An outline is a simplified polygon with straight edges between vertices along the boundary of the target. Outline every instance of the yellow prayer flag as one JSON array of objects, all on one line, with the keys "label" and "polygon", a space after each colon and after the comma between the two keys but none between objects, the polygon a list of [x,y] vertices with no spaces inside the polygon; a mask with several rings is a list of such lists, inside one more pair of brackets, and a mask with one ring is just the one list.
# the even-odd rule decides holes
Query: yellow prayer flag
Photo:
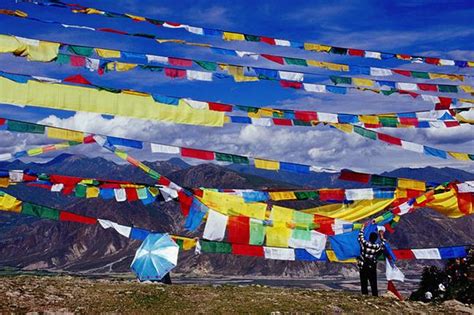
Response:
[{"label": "yellow prayer flag", "polygon": [[159,44],[160,42],[160,44],[169,42],[176,43],[187,43],[183,40],[177,39],[155,39]]},{"label": "yellow prayer flag", "polygon": [[16,55],[26,57],[30,61],[41,61],[48,62],[52,60],[57,57],[59,49],[60,44],[44,41],[33,40],[25,39],[19,37],[4,35],[0,35],[0,53],[12,53]]},{"label": "yellow prayer flag", "polygon": [[86,198],[96,198],[98,197],[100,192],[99,188],[95,187],[87,187],[86,192]]},{"label": "yellow prayer flag", "polygon": [[465,92],[468,93],[474,93],[474,88],[473,86],[463,85],[458,86]]},{"label": "yellow prayer flag", "polygon": [[120,58],[121,56],[121,52],[117,50],[111,50],[107,49],[95,48],[96,53],[101,57],[104,58]]},{"label": "yellow prayer flag", "polygon": [[339,260],[335,254],[333,250],[326,250],[326,254],[329,260],[329,261],[333,262],[348,263],[355,263],[357,262],[355,258],[353,258],[345,260]]},{"label": "yellow prayer flag", "polygon": [[287,192],[283,191],[281,192],[269,192],[269,195],[271,199],[275,201],[284,200],[292,200],[296,199],[294,192],[288,191]]},{"label": "yellow prayer flag", "polygon": [[[322,67],[328,69],[328,70],[337,71],[349,71],[349,66],[347,65],[334,63],[328,62],[322,62]],[[354,81],[354,78],[353,79]]]},{"label": "yellow prayer flag", "polygon": [[60,139],[79,142],[83,142],[84,137],[84,133],[82,132],[77,131],[67,130],[51,127],[47,127],[47,137],[50,138]]},{"label": "yellow prayer flag", "polygon": [[336,124],[331,124],[331,125],[340,130],[346,133],[352,133],[353,131],[353,125],[347,124],[342,124],[334,123]]},{"label": "yellow prayer flag", "polygon": [[0,103],[6,103],[14,105],[27,105],[35,107],[50,108],[64,110],[90,112],[112,115],[185,124],[223,127],[224,112],[198,110],[180,105],[176,106],[162,105],[154,101],[151,96],[145,97],[120,93],[114,93],[93,88],[59,84],[50,84],[31,80],[26,83],[20,83],[0,77]]},{"label": "yellow prayer flag", "polygon": [[307,60],[307,62],[308,66],[319,67],[319,68],[323,68],[325,67],[325,63],[320,61],[314,60]]},{"label": "yellow prayer flag", "polygon": [[279,161],[266,160],[260,159],[254,159],[255,166],[256,168],[272,170],[279,170],[280,168]]},{"label": "yellow prayer flag", "polygon": [[416,180],[399,178],[398,181],[398,188],[406,189],[410,189],[415,190],[424,191],[426,190],[426,186],[425,182]]},{"label": "yellow prayer flag", "polygon": [[137,67],[137,64],[128,63],[118,62],[114,62],[115,68],[116,71],[121,72],[128,71],[133,69]]},{"label": "yellow prayer flag", "polygon": [[367,124],[378,124],[380,122],[378,116],[363,115],[359,115],[358,117],[360,122]]},{"label": "yellow prayer flag", "polygon": [[133,20],[140,21],[146,21],[146,18],[144,17],[134,15],[126,13],[125,15],[133,19]]},{"label": "yellow prayer flag", "polygon": [[228,73],[234,77],[235,82],[244,82],[259,81],[258,77],[245,76],[244,73],[244,68],[241,66],[219,65],[222,67],[220,68],[225,68],[228,72]]},{"label": "yellow prayer flag", "polygon": [[352,83],[357,86],[361,86],[372,87],[374,85],[374,81],[369,79],[359,78],[352,78]]},{"label": "yellow prayer flag", "polygon": [[471,160],[468,154],[464,153],[450,152],[447,153],[452,156],[454,158],[458,160],[470,161]]},{"label": "yellow prayer flag", "polygon": [[472,68],[473,66],[474,68],[474,61],[468,61],[468,66]]},{"label": "yellow prayer flag", "polygon": [[229,41],[244,41],[245,39],[245,38],[244,34],[229,32],[223,32],[223,39]]},{"label": "yellow prayer flag", "polygon": [[292,229],[290,229],[285,226],[271,226],[266,227],[266,244],[267,246],[280,247],[288,247],[288,242],[290,238],[292,233]]},{"label": "yellow prayer flag", "polygon": [[216,211],[226,215],[241,215],[256,219],[262,220],[266,219],[266,213],[267,205],[264,203],[245,203],[242,197],[233,195],[205,190],[202,198],[199,198],[200,201],[210,208]]},{"label": "yellow prayer flag", "polygon": [[311,43],[304,43],[304,48],[305,50],[321,52],[328,52],[331,50],[331,46],[317,44]]},{"label": "yellow prayer flag", "polygon": [[283,226],[287,223],[292,221],[293,217],[293,213],[295,210],[279,206],[274,205],[272,208],[270,218],[273,222],[275,226],[276,223]]},{"label": "yellow prayer flag", "polygon": [[462,81],[464,80],[464,76],[462,75],[446,74],[436,73],[428,73],[430,79],[448,79],[453,81],[460,80],[458,81]]},{"label": "yellow prayer flag", "polygon": [[27,151],[27,155],[30,156],[34,156],[39,155],[43,153],[43,148],[41,147],[37,147],[39,148],[35,148],[28,150]]},{"label": "yellow prayer flag", "polygon": [[1,188],[5,188],[9,187],[10,182],[8,177],[4,177],[0,178],[0,186]]},{"label": "yellow prayer flag", "polygon": [[138,96],[142,96],[145,97],[150,96],[150,94],[142,92],[131,90],[122,90],[121,93],[132,95]]},{"label": "yellow prayer flag", "polygon": [[21,212],[21,206],[22,202],[14,197],[5,193],[6,194],[0,195],[0,210],[5,211],[17,212]]}]

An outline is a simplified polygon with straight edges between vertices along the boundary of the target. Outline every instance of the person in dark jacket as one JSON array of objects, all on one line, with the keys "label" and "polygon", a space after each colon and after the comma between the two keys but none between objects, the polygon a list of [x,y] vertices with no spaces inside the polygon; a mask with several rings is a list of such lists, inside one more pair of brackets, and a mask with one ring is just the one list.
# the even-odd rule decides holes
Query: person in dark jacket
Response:
[{"label": "person in dark jacket", "polygon": [[361,291],[363,295],[368,295],[368,283],[370,283],[371,290],[373,296],[378,296],[377,279],[377,257],[383,252],[385,245],[385,240],[383,237],[383,231],[379,231],[381,242],[377,244],[378,237],[377,233],[373,232],[369,235],[369,240],[367,241],[364,236],[364,231],[365,227],[363,227],[360,232],[358,238],[360,244],[361,250],[361,254],[358,258],[358,265],[360,273]]}]

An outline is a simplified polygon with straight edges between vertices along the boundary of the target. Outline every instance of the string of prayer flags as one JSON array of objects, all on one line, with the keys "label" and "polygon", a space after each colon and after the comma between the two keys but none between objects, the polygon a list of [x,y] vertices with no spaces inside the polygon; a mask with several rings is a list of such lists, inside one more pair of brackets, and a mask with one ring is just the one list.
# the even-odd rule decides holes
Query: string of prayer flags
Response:
[{"label": "string of prayer flags", "polygon": [[[223,126],[224,116],[222,112],[197,110],[183,104],[176,106],[171,106],[156,102],[151,95],[147,94],[128,93],[124,91],[116,93],[87,87],[66,85],[58,83],[52,84],[29,79],[25,82],[20,83],[7,76],[1,75],[0,80],[0,102],[2,103],[20,106],[28,105],[30,106],[75,111],[91,112],[96,113],[171,122],[176,123],[209,126]],[[135,106],[129,107],[132,102]]]},{"label": "string of prayer flags", "polygon": [[[247,71],[251,71],[253,73],[244,76],[242,66],[236,66],[220,63],[220,69],[226,70],[230,76],[233,76],[236,82],[244,82],[262,80],[279,80],[282,87],[287,87],[299,89],[304,89],[309,92],[326,93],[346,94],[348,89],[362,91],[369,91],[388,96],[394,93],[407,94],[413,97],[432,102],[436,102],[436,97],[440,103],[439,97],[431,95],[420,94],[412,91],[422,91],[455,93],[462,91],[469,93],[474,90],[471,86],[463,85],[458,86],[452,85],[426,84],[421,84],[387,81],[381,81],[356,78],[331,76],[332,81],[336,84],[353,84],[356,86],[346,87],[333,86],[324,84],[301,83],[295,84],[291,81],[303,82],[305,74],[296,72],[280,71],[269,69],[246,67]],[[60,64],[69,64],[73,66],[82,66],[87,68],[92,71],[98,70],[102,75],[106,71],[127,71],[138,67],[142,69],[163,72],[170,78],[186,78],[190,80],[212,81],[214,77],[221,79],[227,77],[227,75],[215,74],[192,70],[182,70],[175,68],[169,68],[133,63],[125,63],[116,61],[93,59],[79,55],[69,55],[59,54],[57,60]],[[186,66],[193,66],[193,60],[181,59],[170,57],[155,56],[154,60],[167,61],[162,63],[173,65]],[[120,51],[118,54],[104,54],[103,51],[110,51],[105,49],[94,48],[100,57],[109,56],[121,57]],[[91,84],[81,76],[73,78],[68,78],[68,82],[73,82],[85,84]],[[150,60],[144,56],[141,60]],[[82,62],[78,63],[78,58],[82,58]],[[7,38],[12,36],[0,35]],[[233,70],[240,69],[238,73]],[[371,90],[366,90],[368,86]],[[213,72],[217,72],[217,68]]]},{"label": "string of prayer flags", "polygon": [[364,128],[359,126],[345,125],[335,123],[330,125],[346,133],[351,134],[355,133],[362,137],[377,141],[383,142],[387,144],[394,145],[403,149],[438,158],[445,159],[453,159],[461,161],[470,161],[474,160],[474,154],[468,153],[449,151],[439,149],[416,143],[403,140],[399,138]]},{"label": "string of prayer flags", "polygon": [[[182,236],[172,235],[171,237],[177,242],[181,250],[189,250],[199,245],[201,253],[222,253],[260,257],[268,259],[305,261],[317,261],[348,262],[337,259],[332,250],[322,250],[318,258],[318,251],[313,251],[311,247],[307,249],[301,248],[282,248],[254,245],[246,245],[204,240],[198,240]],[[23,202],[12,196],[0,190],[0,211],[14,212],[43,219],[78,223],[92,225],[97,224],[105,229],[111,229],[123,236],[135,240],[144,240],[152,231],[140,228],[124,225],[108,220],[84,216],[67,211],[59,210],[30,203]],[[467,257],[467,252],[465,246],[451,246],[449,247],[443,247],[412,249],[392,249],[396,259],[404,260],[423,259],[449,259]]]},{"label": "string of prayer flags", "polygon": [[[245,112],[248,117],[230,116],[225,116],[225,123],[248,124],[252,124],[260,126],[305,126],[312,127],[318,122],[331,123],[352,124],[366,127],[371,129],[384,127],[397,128],[447,128],[460,126],[460,122],[465,123],[474,123],[462,115],[470,112],[473,108],[427,111],[409,112],[392,114],[358,115],[354,114],[330,113],[311,111],[303,111],[283,109],[267,108],[262,108],[249,106],[222,104],[205,101],[199,101],[186,98],[179,98],[155,94],[152,94],[153,100],[159,105],[177,105],[187,107],[198,110],[204,109],[217,112],[230,112],[236,110]],[[4,73],[0,72],[0,76],[19,82],[12,74]],[[472,106],[474,103],[467,102],[467,99],[463,99],[460,106]],[[147,94],[142,92],[135,92],[131,95],[142,96],[147,96]],[[26,76],[21,76],[28,80],[36,81],[36,77]],[[121,90],[121,93],[130,95],[130,90]],[[94,86],[99,89],[111,90],[110,88]],[[452,103],[453,99],[448,102]]]},{"label": "string of prayer flags", "polygon": [[[125,18],[137,22],[148,22],[155,26],[160,26],[171,29],[178,29],[186,31],[195,35],[206,36],[214,38],[219,37],[227,41],[244,41],[264,43],[275,46],[281,46],[301,49],[319,53],[325,53],[382,60],[391,59],[395,59],[417,63],[422,63],[439,66],[456,66],[461,68],[468,67],[474,67],[474,61],[458,60],[446,59],[428,56],[421,56],[398,53],[392,53],[332,46],[318,43],[301,42],[284,39],[279,39],[265,36],[248,34],[194,26],[185,24],[154,19],[141,16],[137,19],[135,14],[120,13],[79,6],[71,6],[66,3],[59,1],[33,2],[25,0],[20,0],[24,2],[42,6],[52,6],[71,10],[72,13],[87,14],[96,14],[104,17]],[[154,38],[157,36],[146,34],[136,34],[134,35],[148,38]],[[14,16],[26,18],[25,14],[11,14]],[[120,31],[109,30],[115,33],[124,33]]]}]

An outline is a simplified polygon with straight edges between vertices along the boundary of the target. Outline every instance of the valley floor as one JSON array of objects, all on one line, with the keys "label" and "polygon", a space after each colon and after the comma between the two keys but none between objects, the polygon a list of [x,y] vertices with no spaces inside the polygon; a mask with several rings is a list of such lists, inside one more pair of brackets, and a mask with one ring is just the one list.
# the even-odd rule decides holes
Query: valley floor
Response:
[{"label": "valley floor", "polygon": [[134,280],[107,278],[96,279],[68,276],[0,275],[0,313],[21,312],[66,312],[95,313],[104,312],[154,314],[159,313],[227,313],[231,312],[246,313],[296,312],[365,313],[457,313],[461,311],[474,312],[473,308],[467,307],[456,301],[449,301],[439,305],[416,302],[401,302],[389,296],[375,298],[362,296],[356,293],[331,290],[273,287],[257,284],[244,285],[240,284],[179,284],[167,286],[157,283],[139,283]]}]

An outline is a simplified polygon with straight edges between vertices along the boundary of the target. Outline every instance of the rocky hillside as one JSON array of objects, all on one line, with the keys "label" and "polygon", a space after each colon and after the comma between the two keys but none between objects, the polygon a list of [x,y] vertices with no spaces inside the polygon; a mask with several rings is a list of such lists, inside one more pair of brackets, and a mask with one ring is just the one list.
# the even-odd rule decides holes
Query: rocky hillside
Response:
[{"label": "rocky hillside", "polygon": [[[45,221],[12,214],[0,214],[0,266],[13,266],[26,269],[41,269],[96,272],[95,273],[128,271],[130,262],[139,243],[130,241],[111,231],[105,231],[97,226],[85,226],[80,224]],[[88,200],[48,193],[44,189],[19,185],[7,189],[8,192],[25,200],[53,207],[57,207],[86,215],[108,219],[154,230],[185,234],[182,229],[183,219],[176,203],[172,202],[143,206],[140,202],[130,203],[119,203],[97,199]],[[304,276],[335,273],[353,274],[355,266],[325,263],[313,263],[268,261],[258,258],[211,254],[196,256],[190,252],[182,252],[178,271],[197,274],[205,273]],[[394,247],[420,247],[444,245],[471,244],[474,235],[473,226],[474,221],[473,216],[457,220],[448,219],[439,215],[428,209],[424,209],[405,217],[394,234],[389,236]],[[286,178],[270,179],[245,172],[239,172],[213,164],[206,164],[191,166],[178,159],[163,162],[147,163],[184,187],[244,188],[279,187],[295,187],[297,175],[289,173],[286,177],[287,183],[282,182]],[[135,168],[128,165],[119,165],[101,158],[88,158],[63,154],[46,164],[24,163],[17,161],[10,163],[0,163],[0,168],[17,169],[27,169],[74,176],[99,177],[110,179],[124,179],[142,182],[151,182],[148,178]],[[407,266],[401,265],[405,270],[420,267],[424,262],[419,262]],[[473,178],[472,174],[463,172],[458,174],[462,180]],[[440,170],[437,178],[444,178],[447,170]],[[431,176],[436,176],[436,168],[426,172]],[[332,178],[333,185],[337,185],[337,179]],[[314,187],[322,187],[326,185],[313,184]],[[328,177],[335,175],[323,174]]]}]

